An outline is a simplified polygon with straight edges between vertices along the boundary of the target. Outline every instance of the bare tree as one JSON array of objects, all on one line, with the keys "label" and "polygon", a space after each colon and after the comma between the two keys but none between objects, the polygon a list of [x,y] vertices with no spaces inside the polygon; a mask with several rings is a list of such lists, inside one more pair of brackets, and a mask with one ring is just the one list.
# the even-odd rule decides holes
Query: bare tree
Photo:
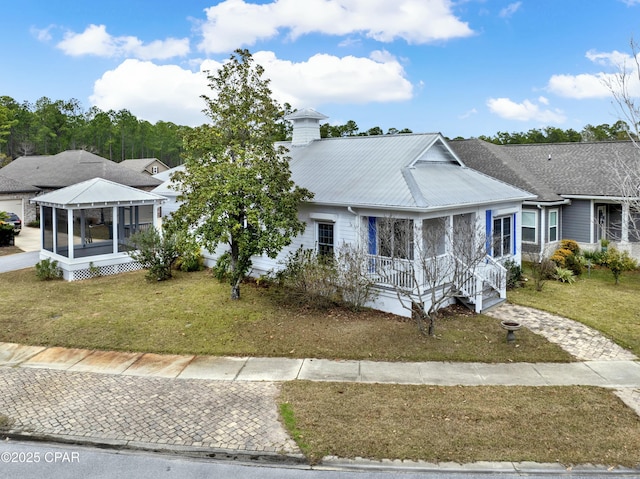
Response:
[{"label": "bare tree", "polygon": [[[487,261],[491,262],[486,253],[486,238],[481,226],[476,223],[474,214],[443,217],[417,222],[411,219],[379,218],[377,222],[378,253],[372,260],[371,266],[382,282],[393,287],[402,306],[410,311],[421,333],[433,335],[435,331],[435,322],[442,307],[451,303],[456,297],[473,302],[482,294],[482,281],[478,282],[478,271],[487,268]],[[500,289],[500,281],[506,281],[505,269],[493,263],[497,272],[491,280],[496,288]]]},{"label": "bare tree", "polygon": [[617,71],[604,77],[603,81],[613,97],[613,102],[621,119],[626,123],[628,136],[636,148],[637,154],[632,158],[618,156],[612,169],[617,184],[621,193],[623,210],[623,219],[629,221],[619,225],[619,229],[628,228],[628,233],[634,236],[636,240],[640,239],[640,145],[638,141],[640,137],[640,98],[637,93],[640,88],[640,45],[631,37],[630,46],[632,56],[631,60],[624,58],[616,66]]}]

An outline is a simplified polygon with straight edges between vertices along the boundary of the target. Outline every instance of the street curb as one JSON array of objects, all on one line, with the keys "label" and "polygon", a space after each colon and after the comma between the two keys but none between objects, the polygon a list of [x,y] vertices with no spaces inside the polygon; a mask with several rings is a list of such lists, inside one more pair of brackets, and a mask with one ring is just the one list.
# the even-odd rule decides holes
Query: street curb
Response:
[{"label": "street curb", "polygon": [[613,467],[602,465],[584,464],[572,466],[567,466],[557,463],[516,462],[502,461],[481,461],[465,464],[450,462],[433,463],[424,461],[417,461],[394,459],[373,460],[358,457],[354,459],[346,459],[333,456],[326,456],[312,468],[316,470],[339,470],[423,473],[427,472],[454,473],[476,473],[480,474],[495,473],[511,473],[549,475],[558,476],[569,474],[596,475],[601,478],[601,474],[635,477],[640,476],[640,468],[629,468],[618,466]]},{"label": "street curb", "polygon": [[152,443],[140,441],[78,436],[70,436],[50,434],[33,434],[25,432],[2,431],[0,437],[5,439],[33,442],[42,442],[91,447],[108,450],[122,450],[181,455],[185,457],[215,459],[213,460],[247,463],[258,463],[265,465],[310,466],[307,458],[301,454],[283,454],[275,452],[260,451],[233,450],[218,448],[211,448]]}]

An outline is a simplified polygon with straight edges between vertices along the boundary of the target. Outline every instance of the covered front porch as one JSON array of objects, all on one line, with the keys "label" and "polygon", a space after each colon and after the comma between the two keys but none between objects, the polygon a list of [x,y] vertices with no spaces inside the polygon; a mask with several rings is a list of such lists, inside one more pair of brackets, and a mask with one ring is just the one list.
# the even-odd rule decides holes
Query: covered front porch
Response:
[{"label": "covered front porch", "polygon": [[97,178],[43,195],[32,200],[39,205],[40,211],[41,259],[49,258],[57,261],[65,279],[69,281],[85,279],[95,276],[115,274],[140,269],[140,265],[129,256],[128,251],[133,247],[128,240],[132,234],[153,227],[159,227],[160,207],[164,197],[99,178]]},{"label": "covered front porch", "polygon": [[[370,217],[366,219],[368,235],[368,273],[381,287],[423,303],[441,295],[448,295],[453,300],[457,299],[475,312],[480,313],[506,300],[507,271],[500,261],[510,259],[519,261],[515,254],[517,247],[512,231],[504,232],[504,221],[500,221],[501,229],[497,229],[491,215],[488,224],[478,219],[476,212],[435,218],[395,219]],[[501,252],[498,259],[491,255]]]}]

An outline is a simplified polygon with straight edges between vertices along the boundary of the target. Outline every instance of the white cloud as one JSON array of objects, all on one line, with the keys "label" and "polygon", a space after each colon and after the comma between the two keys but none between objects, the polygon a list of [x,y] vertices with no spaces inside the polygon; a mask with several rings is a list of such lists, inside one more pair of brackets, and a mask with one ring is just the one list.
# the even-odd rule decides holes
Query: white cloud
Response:
[{"label": "white cloud", "polygon": [[[265,69],[264,77],[271,80],[270,86],[274,97],[280,103],[289,102],[295,109],[330,103],[357,104],[375,102],[403,101],[412,98],[413,86],[405,77],[403,68],[393,56],[384,51],[373,52],[371,58],[341,57],[319,54],[299,63],[278,59],[273,52],[264,51],[253,53],[254,61]],[[160,66],[151,62],[129,59],[97,80],[90,101],[104,111],[127,109],[137,116],[153,123],[162,120],[191,126],[201,124],[205,119],[202,110],[205,105],[200,95],[210,93],[203,70],[215,73],[222,65],[212,60],[203,60],[198,73],[175,66]]]},{"label": "white cloud", "polygon": [[611,76],[603,73],[596,74],[562,75],[553,75],[550,79],[547,88],[550,92],[560,96],[574,99],[603,98],[610,96],[611,92],[607,86],[607,82],[611,80]]},{"label": "white cloud", "polygon": [[31,27],[30,30],[31,35],[35,37],[38,41],[45,42],[49,42],[52,38],[51,31],[54,27],[54,25],[49,25],[48,27],[41,29],[35,27]]},{"label": "white cloud", "polygon": [[477,114],[478,112],[475,108],[471,108],[473,109],[469,110],[461,115],[459,115],[459,118],[462,119],[467,119]]},{"label": "white cloud", "polygon": [[275,97],[281,102],[287,102],[296,108],[300,108],[328,103],[356,104],[374,102],[387,102],[409,100],[412,96],[413,86],[405,77],[403,68],[393,56],[384,51],[372,52],[370,59],[352,56],[338,57],[326,54],[316,54],[304,62],[295,63],[290,61],[278,59],[273,52],[259,52],[253,55],[256,62],[264,67],[266,77],[271,79],[271,88]]},{"label": "white cloud", "polygon": [[538,102],[545,105],[549,105],[549,101],[546,97],[542,96],[541,95],[538,99]]},{"label": "white cloud", "polygon": [[[128,59],[113,70],[108,71],[94,83],[94,91],[89,100],[103,111],[127,109],[140,118],[154,123],[160,120],[173,122],[177,124],[196,126],[206,121],[202,110],[205,105],[199,95],[207,93],[206,76],[200,72],[195,73],[173,65],[160,66],[147,61]],[[213,70],[218,69],[219,65],[210,63],[203,66]]]},{"label": "white cloud", "polygon": [[254,45],[257,41],[273,38],[284,30],[293,39],[312,33],[342,36],[346,35],[361,34],[381,42],[390,42],[399,38],[413,44],[420,44],[460,37],[465,37],[473,34],[467,23],[460,20],[452,13],[450,0],[397,0],[393,2],[384,0],[279,0],[263,4],[251,4],[241,0],[226,0],[206,9],[207,19],[202,26],[203,39],[199,46],[201,50],[210,53],[228,52],[240,47]]},{"label": "white cloud", "polygon": [[535,121],[543,123],[555,124],[562,123],[566,120],[565,115],[559,110],[541,109],[540,106],[526,99],[521,103],[517,103],[508,98],[492,98],[487,101],[487,105],[491,112],[505,119],[521,121]]},{"label": "white cloud", "polygon": [[510,4],[499,12],[499,16],[502,18],[508,18],[512,16],[518,11],[522,4],[522,3],[523,2],[519,1]]},{"label": "white cloud", "polygon": [[145,45],[141,40],[132,36],[113,37],[107,32],[105,25],[91,25],[87,27],[83,33],[68,32],[64,34],[64,39],[57,44],[58,48],[68,55],[75,56],[92,55],[104,57],[132,57],[144,60],[165,59],[186,55],[190,49],[188,39],[181,39],[169,38],[165,40],[157,40]]}]

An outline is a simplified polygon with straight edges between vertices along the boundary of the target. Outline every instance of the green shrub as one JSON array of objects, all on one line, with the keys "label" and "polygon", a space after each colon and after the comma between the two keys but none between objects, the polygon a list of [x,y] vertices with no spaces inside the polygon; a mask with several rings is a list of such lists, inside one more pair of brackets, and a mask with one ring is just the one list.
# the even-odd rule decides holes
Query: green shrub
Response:
[{"label": "green shrub", "polygon": [[521,266],[512,260],[506,260],[503,265],[507,271],[507,289],[513,289],[521,286],[523,281],[523,274]]},{"label": "green shrub", "polygon": [[541,261],[535,261],[531,262],[531,266],[532,276],[534,280],[535,287],[537,291],[542,291],[544,285],[548,280],[553,278],[556,268],[556,264],[548,258],[545,258]]},{"label": "green shrub", "polygon": [[562,282],[571,284],[575,282],[576,280],[574,273],[570,269],[566,268],[556,267],[554,278]]},{"label": "green shrub", "polygon": [[14,244],[15,233],[14,231],[13,224],[9,223],[4,223],[0,218],[0,246],[9,246]]},{"label": "green shrub", "polygon": [[619,278],[624,271],[631,271],[637,269],[638,267],[637,261],[631,257],[627,251],[620,251],[614,247],[610,248],[609,247],[604,255],[603,265],[607,267],[612,273],[615,279],[615,284],[619,284]]},{"label": "green shrub", "polygon": [[178,236],[178,244],[179,256],[175,263],[175,267],[180,270],[186,272],[201,271],[204,267],[204,258],[201,251],[201,248],[194,237],[180,233]]},{"label": "green shrub", "polygon": [[153,227],[136,233],[129,238],[129,245],[133,248],[128,252],[129,256],[140,263],[143,268],[147,270],[147,280],[161,281],[169,279],[172,277],[171,269],[173,264],[179,255],[177,238],[176,234],[168,232],[161,234],[156,228]]},{"label": "green shrub", "polygon": [[591,261],[591,265],[603,265],[605,258],[606,253],[600,250],[595,251],[593,250],[586,250],[581,253],[585,261]]},{"label": "green shrub", "polygon": [[44,281],[49,280],[59,279],[63,277],[63,272],[58,266],[58,260],[51,260],[50,258],[46,258],[35,264],[36,274],[37,278]]}]

